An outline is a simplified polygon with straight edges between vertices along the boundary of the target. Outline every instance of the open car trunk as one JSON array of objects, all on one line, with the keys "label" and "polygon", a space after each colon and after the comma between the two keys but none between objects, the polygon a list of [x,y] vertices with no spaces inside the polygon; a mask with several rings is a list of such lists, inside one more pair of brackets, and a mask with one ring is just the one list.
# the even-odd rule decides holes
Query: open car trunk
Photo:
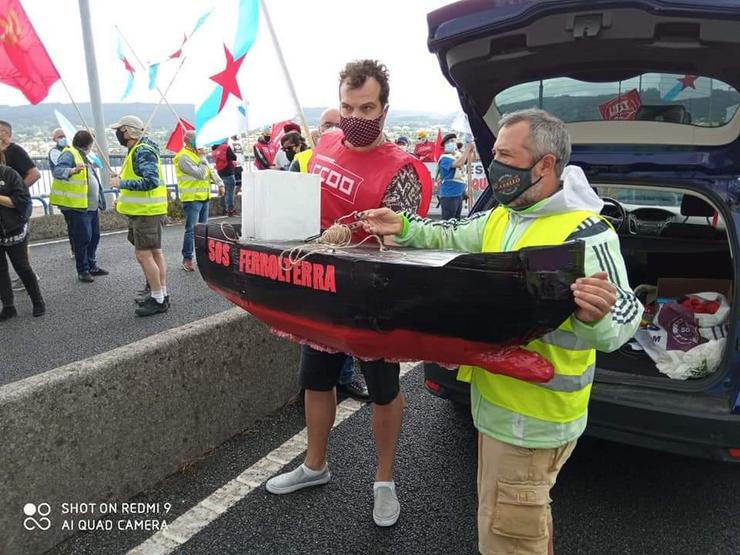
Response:
[{"label": "open car trunk", "polygon": [[[429,14],[429,48],[437,56],[443,74],[458,91],[462,108],[466,112],[483,166],[489,166],[501,114],[532,107],[544,110],[566,122],[573,145],[569,163],[581,167],[601,197],[614,197],[628,209],[628,218],[618,231],[631,287],[656,286],[661,307],[689,293],[734,291],[736,236],[731,206],[740,204],[740,140],[740,44],[738,3],[731,0],[471,0],[452,4]],[[689,383],[667,378],[648,355],[627,345],[614,353],[598,353],[596,380],[671,388],[689,387]],[[729,374],[738,385],[737,365],[727,358],[707,377],[689,380],[706,389]],[[494,203],[489,186],[478,198],[473,211],[489,209]],[[728,325],[734,321],[734,309],[724,304]],[[635,193],[657,190],[655,198]],[[631,188],[633,198],[617,197]],[[723,280],[711,283],[688,280]],[[683,333],[679,325],[672,332]]]},{"label": "open car trunk", "polygon": [[[729,316],[725,320],[726,326],[733,320],[732,293],[734,289],[734,265],[730,239],[719,211],[706,198],[695,192],[679,189],[655,189],[594,183],[600,196],[615,199],[627,210],[627,218],[618,230],[623,257],[626,265],[630,284],[647,309],[642,321],[640,331],[644,338],[656,333],[658,321],[656,311],[689,295],[701,293],[718,293],[723,295],[730,306]],[[665,385],[681,383],[681,378],[671,378],[660,370],[654,359],[645,351],[637,340],[633,340],[612,353],[597,353],[597,379],[620,381],[627,376],[654,380]],[[699,379],[710,380],[724,373],[724,365],[720,364],[711,373],[683,378],[694,384]],[[711,344],[721,356],[720,360],[724,359],[725,342]],[[688,333],[686,329],[667,329],[668,335]],[[614,212],[613,206],[606,205],[604,213]]]}]

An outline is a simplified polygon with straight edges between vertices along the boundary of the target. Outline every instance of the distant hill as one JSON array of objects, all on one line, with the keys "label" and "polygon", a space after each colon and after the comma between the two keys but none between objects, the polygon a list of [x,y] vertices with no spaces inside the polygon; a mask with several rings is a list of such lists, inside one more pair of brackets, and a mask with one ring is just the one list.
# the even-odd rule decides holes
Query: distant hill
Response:
[{"label": "distant hill", "polygon": [[[0,119],[8,121],[15,127],[20,129],[38,127],[54,127],[58,126],[54,112],[56,108],[73,123],[78,124],[80,119],[75,109],[71,104],[49,103],[36,105],[20,106],[6,106],[0,105]],[[157,104],[146,103],[110,103],[103,105],[104,118],[108,125],[115,122],[125,115],[136,115],[146,122]],[[152,123],[152,128],[173,128],[176,120],[166,105],[161,105]],[[173,109],[182,117],[189,121],[194,121],[194,106],[189,104],[172,104]],[[87,122],[92,123],[92,113],[89,103],[83,103],[78,106]]]},{"label": "distant hill", "polygon": [[[78,124],[79,118],[72,104],[49,103],[32,106],[8,106],[0,105],[0,120],[7,120],[17,129],[51,128],[57,126],[54,110],[58,110],[74,123]],[[424,112],[391,110],[387,123],[391,126],[427,127],[432,126],[448,127],[456,114],[433,114]],[[115,122],[123,115],[136,115],[146,122],[157,104],[150,103],[107,103],[103,105],[104,117],[107,124]],[[171,129],[175,123],[175,119],[167,106],[161,105],[150,127]],[[180,116],[191,122],[194,122],[194,106],[189,104],[172,104],[173,108]],[[310,127],[316,127],[324,107],[309,107],[303,108]],[[78,105],[88,123],[93,121],[89,102]]]}]

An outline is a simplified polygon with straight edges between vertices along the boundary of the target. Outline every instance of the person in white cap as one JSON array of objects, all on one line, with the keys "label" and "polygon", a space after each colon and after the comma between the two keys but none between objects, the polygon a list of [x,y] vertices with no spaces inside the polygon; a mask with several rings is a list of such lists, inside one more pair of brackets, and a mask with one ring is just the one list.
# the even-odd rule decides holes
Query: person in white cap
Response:
[{"label": "person in white cap", "polygon": [[166,262],[161,247],[162,231],[168,208],[168,194],[160,161],[159,148],[156,144],[144,135],[144,124],[140,118],[131,115],[123,117],[112,127],[115,131],[118,142],[129,149],[119,176],[111,177],[111,187],[121,190],[116,206],[117,211],[129,217],[128,240],[134,245],[136,260],[141,266],[151,290],[149,295],[136,301],[141,305],[134,311],[137,316],[147,316],[166,312],[169,307],[169,298],[166,286]]}]

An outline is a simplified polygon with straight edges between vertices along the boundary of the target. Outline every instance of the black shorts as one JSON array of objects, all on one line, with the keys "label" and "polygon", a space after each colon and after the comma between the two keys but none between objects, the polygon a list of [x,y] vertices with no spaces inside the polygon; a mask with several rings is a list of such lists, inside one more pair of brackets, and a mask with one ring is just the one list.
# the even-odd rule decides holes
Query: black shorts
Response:
[{"label": "black shorts", "polygon": [[[336,386],[338,378],[348,355],[341,353],[328,353],[303,345],[301,349],[301,354],[299,370],[299,381],[303,388],[314,391],[329,391]],[[399,383],[400,365],[382,360],[360,361],[360,366],[366,381],[371,401],[379,405],[387,405],[398,396],[400,389]]]}]

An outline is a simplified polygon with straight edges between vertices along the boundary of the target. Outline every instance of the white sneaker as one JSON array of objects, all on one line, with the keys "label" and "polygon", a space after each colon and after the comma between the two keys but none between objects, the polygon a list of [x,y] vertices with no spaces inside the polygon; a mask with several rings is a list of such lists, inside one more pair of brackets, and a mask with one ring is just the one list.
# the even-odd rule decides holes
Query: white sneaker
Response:
[{"label": "white sneaker", "polygon": [[279,495],[290,493],[304,488],[321,485],[325,484],[330,481],[331,475],[327,466],[325,466],[324,471],[317,475],[313,476],[309,476],[305,470],[305,466],[302,464],[292,471],[278,475],[268,480],[266,484],[266,488],[268,492]]},{"label": "white sneaker", "polygon": [[376,525],[382,527],[387,527],[395,525],[400,515],[400,505],[394,488],[389,486],[383,485],[374,488],[374,496],[373,519]]}]

